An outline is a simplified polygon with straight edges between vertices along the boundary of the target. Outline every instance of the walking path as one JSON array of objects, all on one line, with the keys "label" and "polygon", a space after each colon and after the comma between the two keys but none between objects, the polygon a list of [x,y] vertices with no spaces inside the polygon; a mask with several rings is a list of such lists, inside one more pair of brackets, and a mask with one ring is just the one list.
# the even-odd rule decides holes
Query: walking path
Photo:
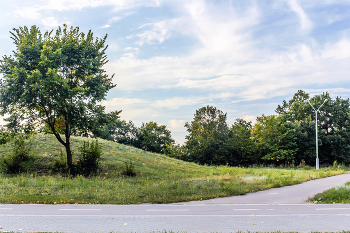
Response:
[{"label": "walking path", "polygon": [[350,174],[344,174],[340,175],[329,177],[322,179],[311,180],[303,183],[291,186],[280,187],[248,194],[241,196],[235,196],[215,199],[203,201],[193,201],[189,203],[194,204],[258,204],[301,204],[306,202],[308,198],[325,191],[340,184],[343,184],[350,181]]},{"label": "walking path", "polygon": [[314,180],[297,185],[268,190],[241,196],[236,196],[203,201],[169,204],[118,205],[54,205],[4,204],[0,206],[0,231],[29,232],[159,232],[167,231],[182,232],[213,232],[262,231],[300,231],[304,232],[319,231],[350,231],[350,204],[324,205],[311,204],[306,202],[307,198],[337,185],[350,181],[350,173],[322,179]]}]

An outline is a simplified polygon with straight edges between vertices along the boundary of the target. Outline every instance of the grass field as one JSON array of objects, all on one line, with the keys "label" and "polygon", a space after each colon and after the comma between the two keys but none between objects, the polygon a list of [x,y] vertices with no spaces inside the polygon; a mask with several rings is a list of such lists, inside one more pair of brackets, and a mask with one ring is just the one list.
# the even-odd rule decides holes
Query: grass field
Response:
[{"label": "grass field", "polygon": [[350,204],[350,182],[347,183],[325,191],[316,195],[308,200],[311,202],[322,204],[341,203],[343,203]]},{"label": "grass field", "polygon": [[[65,176],[52,172],[52,163],[59,158],[60,153],[63,148],[52,136],[38,134],[30,141],[35,159],[31,171],[25,174],[15,175],[0,173],[0,203],[71,203],[128,204],[151,203],[166,203],[199,200],[236,195],[243,195],[247,193],[277,187],[296,184],[305,181],[344,173],[345,171],[339,168],[323,168],[316,172],[313,168],[296,169],[286,168],[247,168],[220,166],[219,167],[203,166],[174,159],[158,154],[148,152],[135,148],[104,140],[99,140],[102,146],[103,152],[101,160],[101,168],[98,176],[90,177],[77,176],[73,177]],[[134,177],[128,177],[121,175],[126,163],[132,161],[138,174]],[[6,158],[11,152],[11,143],[0,147],[1,159]],[[78,153],[78,148],[84,140],[92,140],[75,136],[72,143],[74,152]]]}]

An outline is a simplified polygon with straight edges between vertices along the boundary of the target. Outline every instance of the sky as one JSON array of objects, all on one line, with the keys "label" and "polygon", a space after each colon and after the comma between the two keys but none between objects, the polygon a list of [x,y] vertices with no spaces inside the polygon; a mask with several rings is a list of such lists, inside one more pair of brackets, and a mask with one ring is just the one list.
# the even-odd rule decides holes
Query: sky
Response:
[{"label": "sky", "polygon": [[0,0],[0,55],[11,55],[15,47],[9,33],[13,28],[36,25],[43,32],[65,25],[79,27],[82,32],[92,31],[96,37],[101,38],[108,34],[107,42],[108,48],[106,52],[109,62],[103,67],[109,75],[115,74],[112,82],[118,85],[109,91],[103,104],[108,111],[122,110],[121,119],[133,121],[137,126],[152,121],[166,125],[178,143],[184,143],[187,132],[183,124],[193,119],[196,110],[207,105],[213,106],[227,114],[227,122],[232,125],[238,117],[254,122],[257,116],[275,114],[275,108],[285,100],[289,100],[300,88],[312,96],[324,92],[329,92],[332,97],[340,96],[344,99],[350,98],[350,0],[176,0]]}]

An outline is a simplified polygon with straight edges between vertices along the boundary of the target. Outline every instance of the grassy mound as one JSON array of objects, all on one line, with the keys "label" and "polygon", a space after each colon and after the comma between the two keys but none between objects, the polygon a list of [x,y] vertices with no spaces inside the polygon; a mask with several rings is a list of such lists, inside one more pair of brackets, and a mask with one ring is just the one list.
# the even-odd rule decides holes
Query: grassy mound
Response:
[{"label": "grassy mound", "polygon": [[[53,136],[37,134],[30,142],[34,159],[31,169],[25,174],[15,175],[0,173],[0,203],[73,203],[128,204],[151,203],[164,203],[199,200],[236,195],[240,195],[261,190],[295,184],[309,180],[343,173],[346,171],[339,169],[324,168],[317,171],[310,169],[283,169],[261,168],[247,168],[220,166],[219,167],[203,166],[178,160],[154,153],[147,152],[139,149],[104,140],[99,140],[103,152],[98,176],[88,177],[78,176],[74,177],[64,176],[54,172],[53,165],[60,157],[61,151],[64,149]],[[125,163],[134,163],[136,173],[135,177],[124,176]],[[83,144],[84,140],[93,140],[75,136],[72,140],[73,151],[77,155],[79,146]],[[11,154],[13,144],[9,144],[0,147],[0,151],[2,160]]]}]

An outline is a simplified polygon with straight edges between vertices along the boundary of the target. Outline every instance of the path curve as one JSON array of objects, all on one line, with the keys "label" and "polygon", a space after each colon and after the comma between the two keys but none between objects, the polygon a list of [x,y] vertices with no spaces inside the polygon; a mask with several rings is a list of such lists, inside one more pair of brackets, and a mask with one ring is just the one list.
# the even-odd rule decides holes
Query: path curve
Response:
[{"label": "path curve", "polygon": [[[240,196],[234,196],[214,199],[202,201],[197,201],[185,202],[188,204],[241,204],[305,204],[308,198],[332,188],[338,185],[350,182],[350,173],[328,177],[326,178],[312,180],[295,185],[269,189],[267,190],[255,192]],[[183,204],[182,202],[177,204]]]}]

